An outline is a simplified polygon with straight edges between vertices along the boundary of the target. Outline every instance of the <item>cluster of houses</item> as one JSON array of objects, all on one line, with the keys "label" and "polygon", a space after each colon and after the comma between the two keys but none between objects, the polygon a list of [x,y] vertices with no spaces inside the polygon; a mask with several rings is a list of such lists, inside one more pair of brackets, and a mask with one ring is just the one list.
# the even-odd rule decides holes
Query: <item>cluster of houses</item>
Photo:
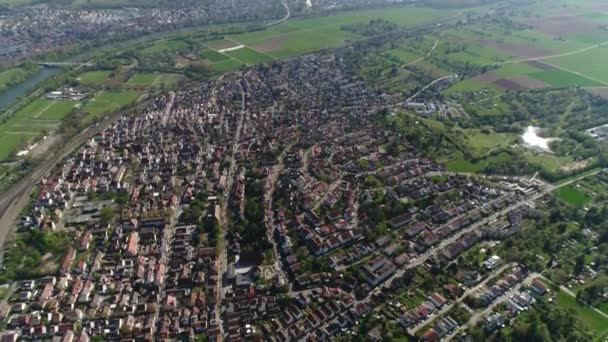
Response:
[{"label": "cluster of houses", "polygon": [[442,308],[447,304],[448,304],[448,300],[440,294],[435,292],[429,295],[425,301],[414,308],[409,310],[405,311],[403,315],[399,320],[399,324],[404,328],[402,329],[407,329],[419,323],[424,321],[434,313],[435,313]]},{"label": "cluster of houses", "polygon": [[499,280],[493,285],[489,287],[485,287],[474,294],[476,301],[482,306],[487,306],[494,302],[498,298],[508,291],[525,278],[528,274],[528,270],[524,265],[519,265],[510,273]]},{"label": "cluster of houses", "polygon": [[3,13],[0,22],[0,58],[13,59],[72,45],[85,39],[90,40],[97,39],[101,41],[122,34],[136,35],[159,31],[164,28],[174,28],[220,21],[224,22],[239,20],[281,17],[284,13],[284,8],[278,4],[272,4],[262,1],[240,1],[228,3],[216,0],[207,3],[203,6],[193,6],[185,7],[177,6],[157,7],[93,8],[77,8],[50,6],[43,5],[12,9]]},{"label": "cluster of houses", "polygon": [[506,322],[515,317],[520,313],[529,309],[534,303],[536,298],[542,296],[548,292],[548,288],[544,283],[537,279],[533,279],[526,290],[519,291],[508,299],[505,304],[506,310],[502,312],[493,312],[485,317],[482,323],[484,328],[487,333],[491,333],[505,326]]}]

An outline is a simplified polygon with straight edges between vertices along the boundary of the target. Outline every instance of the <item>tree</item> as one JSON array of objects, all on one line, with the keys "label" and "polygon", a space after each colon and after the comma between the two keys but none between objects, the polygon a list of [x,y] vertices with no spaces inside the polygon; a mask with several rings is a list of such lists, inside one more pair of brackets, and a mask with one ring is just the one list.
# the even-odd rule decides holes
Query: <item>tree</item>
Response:
[{"label": "tree", "polygon": [[100,219],[103,224],[107,224],[110,223],[115,216],[115,210],[111,207],[105,207],[100,210]]}]

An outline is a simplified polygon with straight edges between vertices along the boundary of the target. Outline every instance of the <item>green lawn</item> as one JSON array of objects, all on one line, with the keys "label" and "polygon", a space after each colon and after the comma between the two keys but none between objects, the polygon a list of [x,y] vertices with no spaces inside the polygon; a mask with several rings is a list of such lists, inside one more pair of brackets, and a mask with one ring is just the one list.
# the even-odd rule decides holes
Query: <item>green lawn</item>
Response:
[{"label": "green lawn", "polygon": [[97,71],[91,71],[83,73],[78,76],[78,79],[81,84],[93,86],[99,86],[109,78],[111,71],[103,70]]},{"label": "green lawn", "polygon": [[248,47],[244,47],[236,50],[226,52],[224,53],[234,59],[242,62],[249,65],[259,64],[271,61],[273,59],[272,57],[256,51]]},{"label": "green lawn", "polygon": [[100,91],[95,97],[87,102],[83,108],[83,112],[89,113],[92,117],[98,117],[121,108],[134,102],[139,97],[141,93],[137,91],[120,91],[116,92],[104,91]]},{"label": "green lawn", "polygon": [[574,206],[578,207],[582,207],[588,203],[593,199],[584,192],[578,189],[574,185],[569,185],[558,189],[556,192],[557,197],[563,201]]},{"label": "green lawn", "polygon": [[[580,321],[584,323],[586,328],[590,329],[598,339],[607,335],[608,333],[608,319],[586,306],[577,302],[575,298],[563,291],[557,292],[556,304],[568,310],[571,310],[575,312]],[[584,331],[587,329],[581,329]]]}]

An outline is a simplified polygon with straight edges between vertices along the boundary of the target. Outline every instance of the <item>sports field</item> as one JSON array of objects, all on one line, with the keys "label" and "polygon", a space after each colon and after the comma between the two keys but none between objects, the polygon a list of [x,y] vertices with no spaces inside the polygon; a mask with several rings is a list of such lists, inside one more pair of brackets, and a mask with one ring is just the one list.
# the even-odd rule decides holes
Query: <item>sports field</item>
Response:
[{"label": "sports field", "polygon": [[88,113],[91,117],[96,118],[119,109],[136,101],[141,94],[139,91],[127,90],[123,91],[101,91],[95,95],[95,97],[87,102],[83,108],[83,112]]},{"label": "sports field", "polygon": [[569,185],[564,187],[560,188],[555,192],[558,198],[567,203],[577,207],[582,207],[591,201],[592,199],[588,194],[572,185]]},{"label": "sports field", "polygon": [[76,103],[71,101],[58,101],[42,99],[37,99],[18,111],[9,119],[0,126],[0,160],[4,160],[19,149],[24,147],[33,139],[39,136],[44,132],[48,132],[57,127],[65,116],[71,112]]},{"label": "sports field", "polygon": [[80,74],[78,77],[79,82],[84,85],[93,86],[99,86],[109,78],[111,71],[103,70],[98,71],[91,71]]}]

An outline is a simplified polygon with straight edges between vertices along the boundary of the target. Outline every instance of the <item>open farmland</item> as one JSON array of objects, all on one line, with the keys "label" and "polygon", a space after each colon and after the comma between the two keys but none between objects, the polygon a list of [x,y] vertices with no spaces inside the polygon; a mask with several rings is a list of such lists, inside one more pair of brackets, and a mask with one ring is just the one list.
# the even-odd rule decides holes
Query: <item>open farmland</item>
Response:
[{"label": "open farmland", "polygon": [[101,91],[96,94],[94,98],[89,100],[83,108],[82,111],[89,114],[92,117],[96,118],[121,108],[122,107],[130,104],[137,100],[141,93],[137,91],[133,91],[120,91],[116,92],[106,91]]},{"label": "open farmland", "polygon": [[163,85],[166,86],[170,86],[174,85],[178,82],[182,75],[174,74],[146,73],[139,73],[132,76],[127,83],[127,85],[136,86],[159,86]]},{"label": "open farmland", "polygon": [[248,47],[244,47],[242,48],[226,52],[226,54],[234,59],[242,62],[248,65],[258,64],[268,62],[274,59],[272,57],[264,54],[254,50]]},{"label": "open farmland", "polygon": [[279,58],[292,56],[342,44],[346,42],[363,38],[359,35],[342,29],[343,26],[359,23],[366,23],[371,20],[381,18],[404,27],[409,27],[440,19],[451,15],[452,11],[402,6],[377,9],[372,9],[342,12],[330,15],[313,18],[299,18],[288,21],[264,30],[231,36],[230,39],[241,44],[250,46],[271,56]]}]

